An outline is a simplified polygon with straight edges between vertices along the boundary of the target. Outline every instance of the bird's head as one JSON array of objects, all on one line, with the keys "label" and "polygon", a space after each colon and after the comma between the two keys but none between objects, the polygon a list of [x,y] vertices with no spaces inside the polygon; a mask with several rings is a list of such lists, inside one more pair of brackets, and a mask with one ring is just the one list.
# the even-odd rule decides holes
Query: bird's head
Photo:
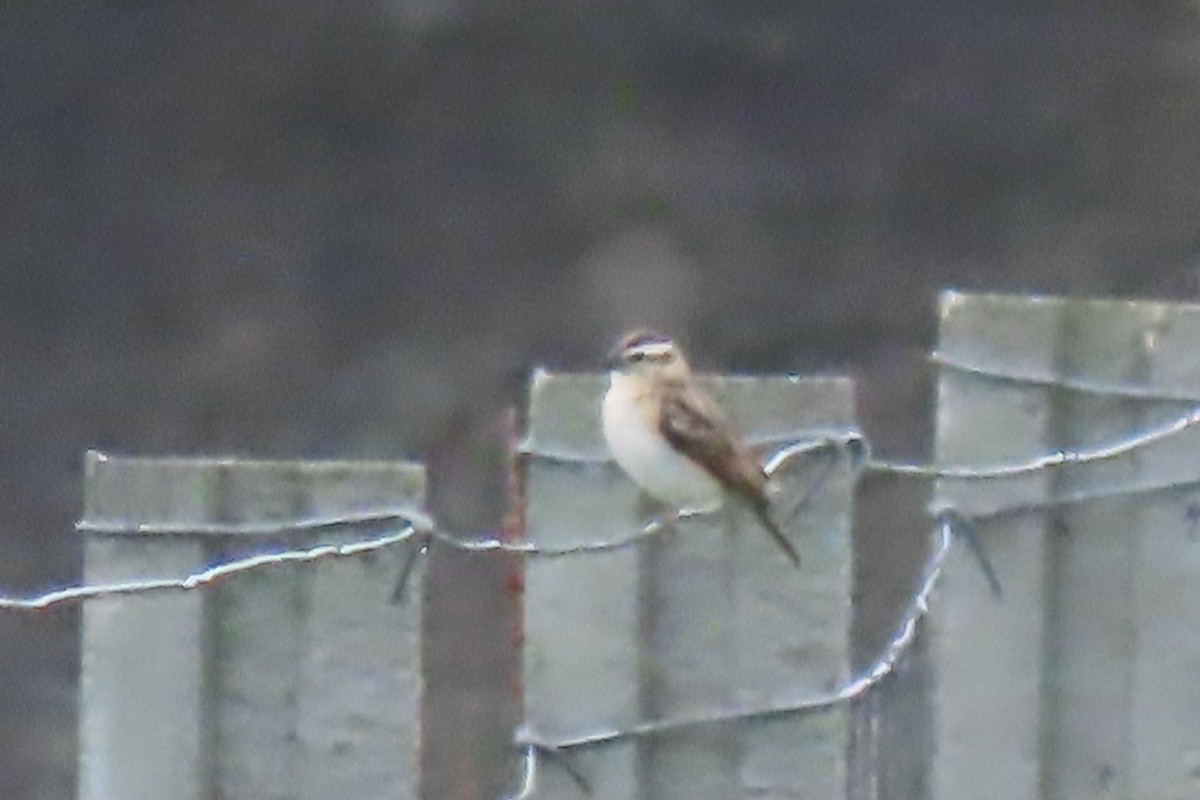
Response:
[{"label": "bird's head", "polygon": [[610,353],[608,361],[610,370],[627,374],[669,376],[686,376],[691,370],[681,351],[670,337],[653,331],[641,329],[630,332],[620,338]]}]

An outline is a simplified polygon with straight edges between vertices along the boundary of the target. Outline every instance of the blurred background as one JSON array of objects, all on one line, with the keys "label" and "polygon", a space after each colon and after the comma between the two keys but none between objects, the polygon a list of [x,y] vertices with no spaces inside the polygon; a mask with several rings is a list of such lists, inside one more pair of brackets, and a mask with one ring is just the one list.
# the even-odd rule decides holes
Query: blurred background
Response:
[{"label": "blurred background", "polygon": [[[207,3],[9,0],[0,6],[0,592],[19,595],[79,581],[80,456],[90,446],[124,453],[427,459],[433,475],[433,510],[460,531],[493,530],[503,510],[503,410],[520,400],[528,368],[597,369],[612,338],[633,322],[673,332],[711,371],[852,373],[859,381],[860,419],[880,454],[924,458],[938,288],[1192,299],[1200,282],[1200,5],[1193,0],[865,0],[861,2],[474,0],[245,0]],[[430,718],[428,797],[483,798],[498,792],[517,707],[500,678],[512,665],[505,614],[487,603],[504,578],[495,559],[447,556],[436,563],[427,625],[461,637],[432,637],[430,693],[441,711]],[[0,768],[8,800],[60,800],[74,795],[78,611],[0,616]],[[867,486],[858,524],[860,627],[869,650],[899,613],[920,556],[922,487],[882,478]],[[464,773],[462,763],[502,765]]]}]

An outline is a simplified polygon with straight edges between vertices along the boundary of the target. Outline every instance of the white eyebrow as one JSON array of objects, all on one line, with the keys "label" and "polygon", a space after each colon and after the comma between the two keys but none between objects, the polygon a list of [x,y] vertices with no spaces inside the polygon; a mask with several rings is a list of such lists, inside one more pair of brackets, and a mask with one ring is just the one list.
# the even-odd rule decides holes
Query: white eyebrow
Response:
[{"label": "white eyebrow", "polygon": [[670,355],[674,350],[674,346],[671,342],[644,343],[631,349],[630,353],[639,353],[650,358],[660,357]]}]

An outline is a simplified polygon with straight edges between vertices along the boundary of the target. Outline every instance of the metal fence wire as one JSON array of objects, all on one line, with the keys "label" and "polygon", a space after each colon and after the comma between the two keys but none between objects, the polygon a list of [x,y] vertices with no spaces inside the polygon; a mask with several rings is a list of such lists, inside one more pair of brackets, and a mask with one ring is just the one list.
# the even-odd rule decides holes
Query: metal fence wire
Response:
[{"label": "metal fence wire", "polygon": [[[1097,796],[1182,798],[1200,796],[1200,693],[1191,677],[1200,661],[1200,432],[1200,316],[1195,306],[967,295],[950,292],[942,298],[936,460],[933,465],[887,461],[873,456],[853,420],[853,386],[842,378],[710,377],[709,385],[767,459],[783,517],[805,552],[805,569],[797,574],[737,509],[669,521],[643,518],[632,486],[607,460],[597,415],[603,375],[534,374],[527,437],[519,446],[522,502],[509,531],[480,540],[446,531],[424,510],[425,472],[418,464],[119,458],[88,454],[86,512],[77,527],[88,536],[85,584],[26,598],[0,598],[0,610],[38,610],[89,599],[84,616],[80,797],[226,797],[418,797],[421,736],[420,560],[432,541],[465,551],[523,555],[523,723],[514,735],[515,788],[509,798],[890,797],[879,742],[851,745],[865,712],[869,740],[889,706],[862,703],[910,657],[918,640],[932,677],[921,690],[933,737],[924,789],[927,798]],[[892,635],[866,669],[850,674],[852,492],[861,477],[873,471],[932,480],[930,556]],[[263,580],[225,581],[249,572],[266,573]],[[276,568],[331,561],[314,571]]]}]

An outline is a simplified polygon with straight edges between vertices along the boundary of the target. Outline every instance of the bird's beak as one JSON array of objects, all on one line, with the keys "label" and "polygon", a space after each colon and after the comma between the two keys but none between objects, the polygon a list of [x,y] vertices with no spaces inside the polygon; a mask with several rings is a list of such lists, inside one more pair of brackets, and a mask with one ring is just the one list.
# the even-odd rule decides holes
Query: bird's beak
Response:
[{"label": "bird's beak", "polygon": [[606,367],[610,370],[620,370],[623,364],[622,351],[618,346],[609,352],[606,359]]}]

